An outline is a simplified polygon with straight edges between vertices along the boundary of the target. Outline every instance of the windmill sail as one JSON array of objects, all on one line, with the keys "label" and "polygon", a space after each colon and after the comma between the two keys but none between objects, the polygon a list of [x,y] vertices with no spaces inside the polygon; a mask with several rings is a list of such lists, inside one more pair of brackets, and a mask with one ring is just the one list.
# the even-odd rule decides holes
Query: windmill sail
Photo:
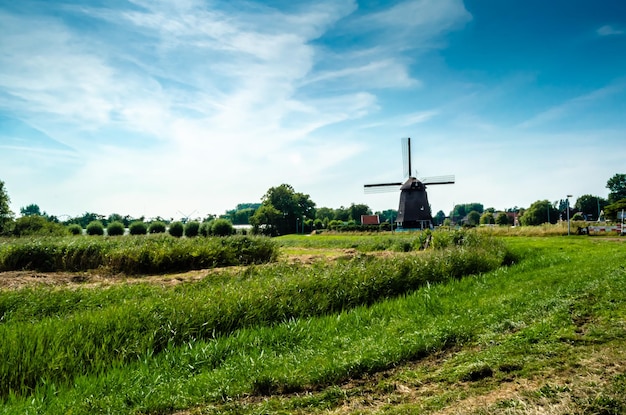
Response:
[{"label": "windmill sail", "polygon": [[424,178],[420,180],[412,176],[411,151],[411,143],[410,138],[404,138],[402,142],[404,176],[407,180],[403,182],[396,182],[369,184],[364,185],[364,189],[365,193],[377,193],[401,190],[398,212],[397,223],[404,228],[416,228],[420,229],[429,228],[432,223],[432,215],[426,192],[426,185],[434,185],[451,184],[455,183],[455,175],[436,176]]}]

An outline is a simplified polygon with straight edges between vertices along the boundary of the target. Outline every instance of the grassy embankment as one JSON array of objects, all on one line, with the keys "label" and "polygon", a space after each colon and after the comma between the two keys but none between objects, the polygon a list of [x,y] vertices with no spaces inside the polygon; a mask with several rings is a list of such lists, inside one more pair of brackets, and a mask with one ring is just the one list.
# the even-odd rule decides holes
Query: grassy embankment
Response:
[{"label": "grassy embankment", "polygon": [[[541,401],[569,397],[575,410],[625,409],[626,379],[622,367],[596,383],[595,395],[562,384],[538,381],[546,370],[558,371],[579,369],[590,349],[623,357],[625,333],[626,251],[622,243],[589,238],[515,238],[507,241],[513,252],[494,240],[467,238],[464,245],[437,251],[386,258],[364,256],[334,262],[320,261],[309,266],[278,264],[210,275],[201,282],[170,288],[144,285],[109,288],[105,290],[25,289],[0,293],[0,346],[6,359],[0,369],[2,412],[11,413],[95,413],[165,413],[192,407],[199,413],[313,412],[331,410],[430,411],[450,406],[453,402],[497,390],[502,381],[534,380],[537,384],[527,396],[496,400],[489,411],[510,410]],[[497,266],[518,257],[522,260],[507,269]],[[427,363],[446,353],[435,367]]]}]

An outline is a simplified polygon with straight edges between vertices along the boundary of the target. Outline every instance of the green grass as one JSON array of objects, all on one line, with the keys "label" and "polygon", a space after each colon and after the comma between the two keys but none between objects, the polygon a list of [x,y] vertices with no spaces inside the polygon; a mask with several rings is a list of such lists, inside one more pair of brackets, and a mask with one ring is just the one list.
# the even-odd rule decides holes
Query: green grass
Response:
[{"label": "green grass", "polygon": [[224,238],[177,238],[166,235],[150,235],[124,238],[104,238],[91,236],[5,239],[0,242],[0,271],[30,269],[40,271],[83,271],[93,269],[100,269],[112,273],[140,274],[173,272],[236,265],[258,264],[275,260],[278,253],[275,243],[267,238],[258,237],[236,236]]},{"label": "green grass", "polygon": [[[356,399],[377,399],[376,410],[391,413],[436,411],[469,396],[491,390],[507,379],[531,378],[546,368],[576,368],[582,359],[579,351],[624,344],[626,327],[626,251],[623,243],[591,238],[552,238],[509,238],[506,249],[496,242],[491,258],[483,248],[464,247],[422,254],[408,254],[402,258],[374,259],[367,256],[329,264],[325,261],[306,267],[282,264],[208,276],[204,281],[170,289],[152,286],[115,287],[100,291],[31,289],[0,293],[5,333],[39,327],[23,338],[42,339],[50,326],[84,340],[90,332],[103,338],[116,332],[116,324],[129,324],[123,336],[131,339],[157,328],[168,334],[160,349],[138,349],[125,359],[113,360],[98,367],[82,368],[69,378],[54,378],[58,370],[54,356],[46,362],[52,370],[30,389],[14,389],[4,396],[0,413],[165,413],[193,407],[197,413],[314,413],[340,407]],[[599,389],[596,397],[553,384],[541,385],[523,401],[503,400],[486,409],[492,412],[569,393],[580,410],[626,409],[624,379],[618,373]],[[233,302],[216,309],[219,315],[236,324],[232,328],[207,335],[177,335],[186,330],[200,330],[207,318],[201,300],[210,307],[224,297]],[[417,390],[424,381],[439,387],[437,393],[412,400],[397,392],[398,382]],[[82,347],[67,348],[67,342],[51,336],[48,343],[36,344],[36,348],[76,352]],[[402,365],[435,358],[443,353],[449,355],[430,370]],[[506,262],[521,258],[512,266],[493,269],[494,257]],[[126,345],[112,344],[101,349],[121,353]],[[366,381],[377,379],[364,390],[355,380]],[[28,369],[31,361],[6,366]],[[481,269],[477,258],[482,258],[492,265]],[[0,344],[11,346],[7,336],[0,336]],[[249,314],[231,314],[248,306]],[[352,379],[356,387],[339,387]],[[446,277],[431,278],[436,270]],[[389,377],[376,377],[384,371]]]}]

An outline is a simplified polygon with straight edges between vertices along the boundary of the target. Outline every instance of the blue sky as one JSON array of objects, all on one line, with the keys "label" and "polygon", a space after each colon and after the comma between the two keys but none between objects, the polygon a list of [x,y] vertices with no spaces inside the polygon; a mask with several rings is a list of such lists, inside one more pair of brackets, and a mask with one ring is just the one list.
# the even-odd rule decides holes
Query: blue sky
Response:
[{"label": "blue sky", "polygon": [[14,212],[33,202],[50,214],[76,216],[86,212],[175,217],[220,214],[239,203],[258,202],[269,188],[286,182],[320,206],[337,208],[363,202],[376,210],[397,209],[399,193],[364,194],[362,184],[402,180],[401,138],[411,136],[414,149],[413,166],[418,177],[456,174],[455,185],[428,187],[432,210],[449,212],[455,203],[478,202],[493,208],[527,207],[537,200],[562,200],[566,194],[607,196],[606,181],[616,173],[626,173],[626,1],[536,0],[295,1],[123,0],[0,1],[0,180],[4,181]]}]

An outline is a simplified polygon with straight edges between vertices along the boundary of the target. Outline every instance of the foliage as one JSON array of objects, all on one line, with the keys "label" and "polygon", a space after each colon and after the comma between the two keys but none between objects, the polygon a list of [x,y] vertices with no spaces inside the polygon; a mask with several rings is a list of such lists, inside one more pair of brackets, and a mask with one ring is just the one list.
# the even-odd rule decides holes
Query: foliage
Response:
[{"label": "foliage", "polygon": [[212,235],[212,227],[214,219],[211,220],[202,222],[199,227],[199,231],[200,235],[207,237]]},{"label": "foliage", "polygon": [[15,220],[13,225],[12,234],[17,237],[30,236],[62,236],[67,234],[67,230],[63,225],[49,221],[43,216],[34,215],[32,216],[23,216]]},{"label": "foliage", "polygon": [[605,214],[608,219],[612,220],[616,220],[619,212],[626,210],[626,198],[619,200],[605,207]]},{"label": "foliage", "polygon": [[[101,373],[109,368],[155,358],[171,349],[204,340],[219,342],[219,338],[229,335],[242,328],[277,324],[295,319],[335,313],[362,305],[371,305],[382,299],[400,296],[422,286],[492,269],[501,264],[507,252],[503,245],[491,243],[485,246],[477,239],[472,239],[477,245],[432,252],[429,256],[381,259],[363,257],[334,264],[319,262],[307,268],[284,263],[266,267],[252,267],[239,276],[225,275],[207,279],[202,283],[167,291],[158,287],[128,286],[97,292],[90,290],[48,291],[29,301],[20,298],[20,293],[1,297],[0,309],[4,308],[4,323],[0,327],[0,338],[9,340],[0,344],[0,354],[4,357],[0,366],[0,396],[7,396],[9,387],[16,394],[27,395],[50,383],[60,386],[80,382],[79,376]],[[254,240],[245,238],[213,239],[229,243],[235,256],[244,256]],[[190,239],[178,240],[160,237],[159,242],[172,241],[177,245]],[[207,361],[208,367],[219,367],[221,359]],[[261,238],[255,240],[266,244],[269,239]],[[145,242],[156,240],[150,236]],[[22,296],[30,297],[25,291]]]},{"label": "foliage", "polygon": [[86,230],[87,235],[103,235],[104,233],[104,227],[101,221],[97,220],[94,220],[87,225]]},{"label": "foliage", "polygon": [[83,230],[83,229],[80,225],[76,224],[69,224],[67,228],[70,234],[75,235],[81,235]]},{"label": "foliage", "polygon": [[179,221],[175,221],[175,222],[170,223],[168,230],[169,234],[175,237],[182,237],[184,232],[184,227],[183,223]]},{"label": "foliage", "polygon": [[190,221],[185,224],[184,229],[184,235],[187,237],[194,237],[198,235],[199,231],[200,223],[197,221]]},{"label": "foliage", "polygon": [[20,214],[23,216],[31,216],[33,215],[42,216],[42,214],[38,205],[34,204],[30,204],[25,207],[21,207],[20,210]]},{"label": "foliage", "polygon": [[473,210],[467,214],[467,223],[471,226],[475,226],[479,224],[481,216],[480,212]]},{"label": "foliage", "polygon": [[114,273],[123,272],[129,274],[160,273],[235,265],[256,264],[275,260],[277,253],[275,245],[267,238],[235,236],[224,238],[209,238],[205,240],[194,238],[179,239],[166,235],[148,235],[143,237],[123,238],[100,238],[96,240],[87,237],[22,239],[3,243],[0,247],[0,271],[30,269],[44,272],[55,271],[85,271],[97,268]]},{"label": "foliage", "polygon": [[296,232],[297,222],[306,219],[315,219],[315,203],[311,200],[309,195],[301,193],[295,191],[291,185],[283,184],[279,186],[270,188],[263,197],[261,206],[250,219],[250,224],[252,224],[255,231],[267,234],[275,234],[282,235]]},{"label": "foliage", "polygon": [[13,219],[14,214],[10,209],[10,198],[5,188],[5,183],[0,179],[0,235],[7,234],[9,230],[9,226]]},{"label": "foliage", "polygon": [[153,220],[148,226],[148,233],[152,234],[165,233],[166,231],[166,225],[163,221],[159,220]]},{"label": "foliage", "polygon": [[589,216],[589,220],[597,220],[600,214],[600,211],[604,209],[607,204],[608,206],[608,201],[601,197],[587,194],[579,197],[578,198],[574,206],[574,208],[580,212],[585,216]]},{"label": "foliage", "polygon": [[626,174],[616,174],[608,180],[606,186],[610,191],[608,199],[608,202],[612,204],[622,199],[626,199]]},{"label": "foliage", "polygon": [[124,235],[125,231],[125,227],[123,223],[120,221],[113,221],[108,224],[107,229],[107,235],[110,236],[119,236]]},{"label": "foliage", "polygon": [[265,204],[258,208],[254,215],[250,219],[250,223],[253,227],[253,232],[257,234],[262,234],[268,236],[277,236],[280,223],[283,219],[283,216],[281,212],[273,206]]},{"label": "foliage", "polygon": [[[464,404],[480,390],[493,405],[483,413],[529,413],[533,409],[527,400],[537,396],[537,414],[557,404],[559,413],[624,413],[626,379],[618,369],[623,359],[626,277],[619,265],[626,261],[626,253],[620,243],[573,238],[511,238],[507,243],[522,256],[518,265],[468,277],[421,285],[415,289],[403,287],[415,277],[412,260],[424,257],[410,254],[401,259],[374,260],[364,257],[328,264],[321,261],[310,266],[280,264],[206,276],[202,281],[169,287],[134,283],[105,289],[45,288],[6,291],[0,294],[0,348],[0,382],[3,413],[85,414],[90,413],[342,413],[354,409],[355,401],[380,405],[366,409],[394,413],[455,413],[452,402]],[[589,399],[558,400],[565,391],[576,388],[576,370],[594,374],[580,388]],[[511,385],[511,379],[525,387],[512,393],[515,400],[501,400],[493,385]],[[427,268],[450,267],[451,256],[427,257]],[[590,365],[595,355],[612,365],[608,374]],[[404,294],[393,294],[393,289],[405,289]],[[608,382],[606,388],[597,387],[601,380]]]},{"label": "foliage", "polygon": [[505,226],[510,224],[509,220],[509,216],[504,212],[500,212],[496,217],[496,221],[495,219],[496,224],[501,226]]},{"label": "foliage", "polygon": [[[480,203],[468,203],[466,204],[459,204],[454,206],[453,210],[450,215],[451,219],[455,222],[459,222],[467,216],[470,212],[475,211],[482,215],[484,210],[484,206]],[[479,222],[477,220],[476,224]]]},{"label": "foliage", "polygon": [[494,216],[492,212],[484,212],[480,217],[480,224],[495,224],[495,220]]},{"label": "foliage", "polygon": [[443,224],[443,223],[446,218],[445,213],[441,210],[439,210],[433,218],[433,223],[435,226],[439,226]]},{"label": "foliage", "polygon": [[133,221],[129,226],[129,231],[130,235],[144,235],[146,234],[148,230],[148,226],[145,222],[141,221]]},{"label": "foliage", "polygon": [[235,232],[231,222],[225,219],[217,219],[212,223],[211,232],[212,235],[224,237],[225,236],[231,235]]},{"label": "foliage", "polygon": [[230,220],[234,224],[241,225],[245,224],[249,224],[249,219],[261,205],[260,203],[239,203],[236,208],[232,210],[228,210],[222,218]]},{"label": "foliage", "polygon": [[364,215],[371,215],[372,213],[371,209],[367,205],[363,204],[356,204],[352,203],[350,207],[348,209],[350,213],[350,219],[354,220],[359,223],[361,222],[361,216]]},{"label": "foliage", "polygon": [[547,200],[541,200],[533,203],[524,213],[519,219],[520,223],[525,226],[533,226],[540,225],[544,223],[557,223],[559,216],[559,211]]}]

